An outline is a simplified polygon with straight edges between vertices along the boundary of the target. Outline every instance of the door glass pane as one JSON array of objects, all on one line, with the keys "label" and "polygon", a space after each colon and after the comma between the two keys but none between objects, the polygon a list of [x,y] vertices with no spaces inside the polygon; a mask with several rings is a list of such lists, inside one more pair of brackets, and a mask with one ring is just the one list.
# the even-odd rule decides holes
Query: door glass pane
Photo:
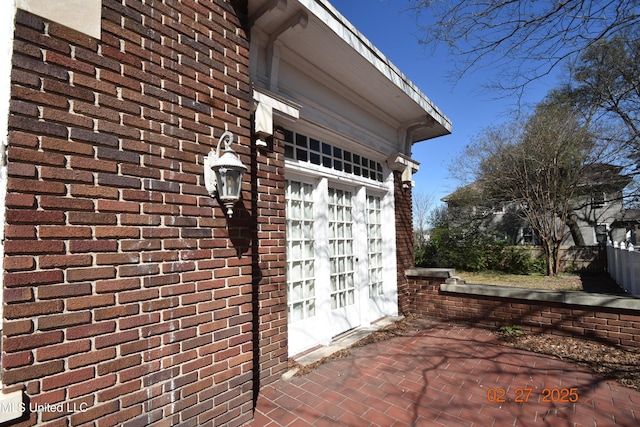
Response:
[{"label": "door glass pane", "polygon": [[286,226],[287,250],[288,318],[291,323],[315,316],[315,270],[314,266],[315,258],[313,227],[313,187],[309,184],[292,181],[286,181]]},{"label": "door glass pane", "polygon": [[344,307],[355,304],[354,261],[353,244],[352,201],[352,192],[329,188],[329,203],[328,207],[330,236],[329,242],[330,256],[331,305],[333,309]]},{"label": "door glass pane", "polygon": [[378,296],[383,294],[383,285],[382,243],[381,198],[369,195],[367,198],[368,240],[369,260],[369,293],[370,297]]}]

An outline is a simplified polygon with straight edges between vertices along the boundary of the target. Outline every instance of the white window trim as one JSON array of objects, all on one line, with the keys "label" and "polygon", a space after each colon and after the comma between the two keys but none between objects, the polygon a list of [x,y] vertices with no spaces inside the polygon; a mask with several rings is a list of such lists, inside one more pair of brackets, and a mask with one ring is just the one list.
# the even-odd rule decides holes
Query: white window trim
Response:
[{"label": "white window trim", "polygon": [[380,191],[387,191],[389,187],[387,182],[389,178],[389,171],[386,172],[383,164],[383,182],[376,181],[339,171],[331,169],[318,165],[286,159],[285,162],[285,174],[289,172],[293,172],[301,176],[312,177],[310,178],[322,176],[332,179],[332,181],[348,185],[354,188],[362,186]]}]

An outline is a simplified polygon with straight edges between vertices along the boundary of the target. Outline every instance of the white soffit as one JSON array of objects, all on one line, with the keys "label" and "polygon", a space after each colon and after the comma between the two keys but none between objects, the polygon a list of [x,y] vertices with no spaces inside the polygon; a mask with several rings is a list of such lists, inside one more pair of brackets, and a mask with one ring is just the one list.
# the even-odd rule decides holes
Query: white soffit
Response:
[{"label": "white soffit", "polygon": [[[338,38],[348,45],[352,52],[352,64],[341,63],[337,47],[333,48],[336,53],[335,64],[330,61],[324,61],[325,66],[329,67],[333,66],[338,67],[342,66],[343,70],[328,70],[329,73],[344,81],[350,78],[355,80],[366,75],[363,69],[357,66],[357,61],[353,55],[361,57],[366,63],[375,68],[381,77],[393,86],[420,108],[412,109],[414,116],[399,117],[408,126],[412,125],[411,120],[418,120],[420,116],[428,115],[436,121],[439,129],[419,130],[415,133],[415,141],[450,134],[452,126],[450,119],[445,116],[417,86],[412,82],[394,65],[363,35],[326,0],[297,0],[297,2],[312,14]],[[295,35],[300,43],[306,42],[308,59],[310,51],[313,56],[319,56],[321,49],[319,44],[331,44],[331,38],[326,36],[327,30],[321,39],[309,28]],[[382,96],[377,104],[392,110],[398,111],[406,106],[405,102],[394,97]],[[360,90],[361,95],[365,90],[372,92],[370,88],[375,87],[382,92],[375,82],[370,80],[362,86],[367,88]],[[305,40],[306,34],[315,34],[315,40]],[[357,88],[358,81],[349,83],[350,87]],[[344,65],[353,65],[353,69],[349,70]]]}]

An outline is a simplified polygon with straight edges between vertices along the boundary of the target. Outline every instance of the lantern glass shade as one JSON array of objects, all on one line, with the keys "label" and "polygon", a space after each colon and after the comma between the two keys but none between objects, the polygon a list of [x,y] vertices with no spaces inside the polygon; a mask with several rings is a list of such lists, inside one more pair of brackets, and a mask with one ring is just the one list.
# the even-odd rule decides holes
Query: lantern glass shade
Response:
[{"label": "lantern glass shade", "polygon": [[241,170],[226,168],[220,168],[215,171],[218,184],[218,188],[220,200],[224,202],[227,201],[235,201],[239,200],[241,188],[243,173]]}]

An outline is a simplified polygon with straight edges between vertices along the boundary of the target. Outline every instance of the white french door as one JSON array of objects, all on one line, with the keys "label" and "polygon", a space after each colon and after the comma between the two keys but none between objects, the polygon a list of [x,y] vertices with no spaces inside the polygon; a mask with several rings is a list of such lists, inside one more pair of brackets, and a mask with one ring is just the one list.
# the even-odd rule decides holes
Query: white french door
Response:
[{"label": "white french door", "polygon": [[363,282],[357,277],[354,235],[353,195],[351,191],[344,190],[328,187],[328,217],[329,233],[328,237],[329,249],[330,275],[331,319],[331,331],[334,336],[360,325],[359,287],[356,287],[356,282]]},{"label": "white french door", "polygon": [[[395,253],[395,235],[393,205],[388,202],[393,196],[378,189],[373,191],[363,186],[348,186],[326,178],[290,175],[286,183],[287,288],[289,355],[294,355],[318,345],[327,345],[337,335],[385,316],[397,314],[397,297]],[[383,225],[390,230],[384,237],[382,231]]]}]

